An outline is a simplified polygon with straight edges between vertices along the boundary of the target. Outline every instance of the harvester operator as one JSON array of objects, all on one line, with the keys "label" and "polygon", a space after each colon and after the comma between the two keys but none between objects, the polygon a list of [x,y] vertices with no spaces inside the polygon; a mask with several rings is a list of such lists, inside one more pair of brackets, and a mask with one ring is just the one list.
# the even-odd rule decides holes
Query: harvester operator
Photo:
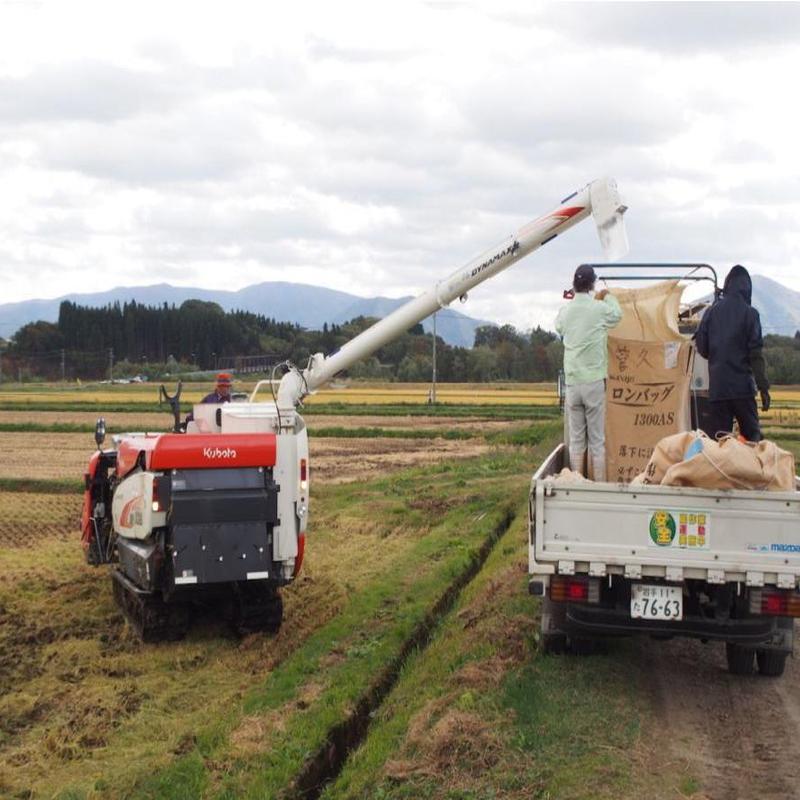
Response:
[{"label": "harvester operator", "polygon": [[230,373],[221,372],[217,376],[215,390],[204,397],[201,401],[202,404],[207,404],[226,403],[231,401],[231,397],[232,377]]},{"label": "harvester operator", "polygon": [[763,344],[759,312],[751,305],[752,293],[752,282],[748,272],[742,265],[734,265],[726,277],[721,296],[703,315],[695,337],[697,352],[708,360],[710,413],[705,432],[714,439],[719,432],[732,432],[734,419],[738,422],[740,434],[749,441],[758,441],[762,438],[755,396],[758,389],[764,413],[768,410],[771,402],[765,362],[762,350]]},{"label": "harvester operator", "polygon": [[570,469],[582,473],[588,438],[588,449],[594,481],[606,481],[605,452],[605,387],[608,371],[607,342],[608,331],[620,322],[622,314],[618,301],[604,289],[593,294],[596,280],[594,269],[588,265],[581,265],[575,272],[572,291],[564,295],[572,298],[569,304],[560,309],[555,326],[564,343],[564,369],[566,388],[565,407],[569,432],[569,447]]},{"label": "harvester operator", "polygon": [[[232,378],[231,373],[218,373],[214,390],[201,399],[200,404],[216,404],[231,402],[231,396]],[[180,429],[185,432],[187,425],[194,420],[194,413],[189,411]]]}]

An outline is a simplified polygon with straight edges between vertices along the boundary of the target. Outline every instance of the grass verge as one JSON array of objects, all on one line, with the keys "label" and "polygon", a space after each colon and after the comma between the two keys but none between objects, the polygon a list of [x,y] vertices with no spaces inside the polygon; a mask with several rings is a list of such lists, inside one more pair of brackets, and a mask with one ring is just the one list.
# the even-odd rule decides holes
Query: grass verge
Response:
[{"label": "grass verge", "polygon": [[[408,647],[450,589],[473,565],[509,511],[509,474],[514,474],[513,458],[499,457],[411,473],[375,483],[375,487],[389,496],[425,492],[428,498],[417,496],[411,509],[405,502],[397,513],[419,515],[434,525],[403,557],[393,561],[391,571],[358,593],[341,613],[280,665],[263,685],[248,692],[236,713],[203,734],[204,744],[140,784],[135,797],[180,797],[187,775],[202,796],[225,798],[253,798],[276,797],[283,793],[300,796],[311,775],[319,774],[315,763],[337,746],[337,735],[403,658]],[[518,494],[524,490],[524,481],[512,478]],[[420,481],[437,488],[425,491]],[[251,732],[257,732],[255,747]]]},{"label": "grass verge", "polygon": [[586,800],[597,798],[673,797],[686,782],[673,767],[647,750],[653,724],[640,691],[640,676],[622,646],[610,655],[581,659],[540,655],[537,649],[538,601],[526,596],[526,563],[521,554],[525,539],[525,519],[523,510],[514,525],[501,539],[476,579],[467,587],[452,612],[444,618],[429,647],[409,661],[400,680],[376,716],[363,745],[353,754],[336,780],[323,793],[324,800],[407,800],[430,797],[439,800],[530,800]]}]

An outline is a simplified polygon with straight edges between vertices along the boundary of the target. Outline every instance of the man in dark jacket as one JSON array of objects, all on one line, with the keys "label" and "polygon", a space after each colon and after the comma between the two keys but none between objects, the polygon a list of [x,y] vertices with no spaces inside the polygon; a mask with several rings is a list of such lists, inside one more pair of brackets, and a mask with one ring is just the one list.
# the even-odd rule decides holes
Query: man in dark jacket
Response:
[{"label": "man in dark jacket", "polygon": [[734,418],[738,422],[740,433],[751,442],[762,439],[755,398],[756,388],[760,393],[763,411],[768,411],[770,404],[769,385],[762,351],[763,345],[759,312],[751,306],[752,286],[750,275],[742,265],[735,265],[726,277],[721,297],[704,314],[695,337],[697,352],[709,361],[709,395],[711,410],[710,420],[705,432],[714,438],[719,431],[732,432]]}]

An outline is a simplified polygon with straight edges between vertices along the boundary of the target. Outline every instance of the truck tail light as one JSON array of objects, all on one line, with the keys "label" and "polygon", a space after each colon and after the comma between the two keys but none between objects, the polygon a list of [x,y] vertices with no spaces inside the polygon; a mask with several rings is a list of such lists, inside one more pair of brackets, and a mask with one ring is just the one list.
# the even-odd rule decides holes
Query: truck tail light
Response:
[{"label": "truck tail light", "polygon": [[307,461],[304,457],[300,461],[300,487],[302,491],[306,491],[308,487],[307,465]]},{"label": "truck tail light", "polygon": [[766,589],[752,589],[750,593],[750,614],[790,617],[800,617],[800,593],[793,590]]},{"label": "truck tail light", "polygon": [[600,584],[599,579],[586,576],[568,576],[556,575],[550,579],[550,599],[557,602],[588,603],[598,603],[600,598]]}]

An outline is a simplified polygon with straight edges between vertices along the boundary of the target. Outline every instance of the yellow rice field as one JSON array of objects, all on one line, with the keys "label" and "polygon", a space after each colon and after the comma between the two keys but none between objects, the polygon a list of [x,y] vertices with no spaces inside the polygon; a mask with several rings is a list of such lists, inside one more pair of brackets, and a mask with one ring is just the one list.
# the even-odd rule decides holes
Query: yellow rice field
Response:
[{"label": "yellow rice field", "polygon": [[[43,403],[133,404],[158,402],[158,385],[153,383],[140,385],[107,386],[101,385],[51,385],[17,386],[0,390],[0,404],[24,402],[32,406]],[[463,404],[504,404],[553,405],[558,401],[554,384],[438,384],[437,389],[437,401],[442,403]],[[306,404],[331,403],[366,404],[427,403],[431,384],[397,383],[335,383],[307,398]],[[184,384],[181,400],[187,405],[198,401],[213,388],[211,383]],[[252,381],[235,382],[234,391],[251,393],[256,383]],[[269,399],[269,388],[264,385],[259,392],[260,399]],[[167,387],[170,392],[175,387]]]},{"label": "yellow rice field", "polygon": [[[158,383],[112,386],[100,384],[40,384],[32,385],[6,384],[0,388],[0,404],[29,404],[33,410],[36,405],[47,403],[101,404],[105,403],[126,404],[151,404],[159,402]],[[556,386],[551,383],[491,383],[485,384],[463,383],[439,383],[436,388],[437,401],[444,404],[495,405],[536,405],[549,406],[557,403]],[[430,383],[349,382],[334,382],[330,385],[305,399],[305,405],[340,403],[345,404],[427,404],[430,388]],[[779,419],[785,416],[787,421],[797,421],[800,410],[800,386],[777,386],[771,392],[773,408],[765,415],[767,419]],[[186,407],[198,401],[213,388],[212,382],[183,384],[182,402]],[[244,379],[235,381],[234,390],[250,394],[255,386],[255,380]],[[259,393],[259,399],[269,399],[269,388],[263,385]],[[167,386],[171,392],[175,386]]]}]

